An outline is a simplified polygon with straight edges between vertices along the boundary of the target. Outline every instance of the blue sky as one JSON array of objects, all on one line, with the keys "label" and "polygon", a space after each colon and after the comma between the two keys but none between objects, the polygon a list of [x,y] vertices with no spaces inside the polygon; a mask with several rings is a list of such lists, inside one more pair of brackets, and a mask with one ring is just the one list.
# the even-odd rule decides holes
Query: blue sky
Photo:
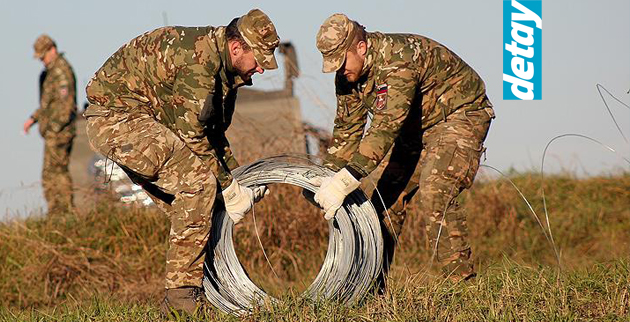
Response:
[{"label": "blue sky", "polygon": [[[321,74],[321,58],[315,46],[315,36],[320,25],[331,13],[342,12],[362,23],[371,31],[416,33],[430,37],[448,46],[473,67],[484,79],[497,114],[487,141],[487,163],[502,170],[539,168],[543,149],[550,139],[563,133],[579,133],[593,137],[615,148],[626,158],[630,158],[630,148],[619,134],[607,113],[595,86],[599,82],[626,103],[630,102],[630,0],[543,1],[542,58],[542,101],[502,101],[502,1],[311,1],[307,2],[265,1],[113,1],[4,1],[0,14],[0,26],[4,33],[0,56],[1,66],[0,93],[3,116],[0,120],[0,140],[4,155],[0,160],[0,209],[27,210],[44,205],[39,187],[43,143],[36,130],[26,137],[21,134],[21,124],[37,107],[37,77],[43,65],[32,57],[32,43],[43,31],[52,36],[73,66],[77,75],[80,104],[84,101],[84,87],[91,76],[116,49],[136,35],[164,25],[164,12],[169,24],[190,26],[221,25],[257,6],[271,17],[282,39],[291,41],[296,45],[302,75],[296,84],[305,120],[331,130],[335,106],[332,75]],[[555,142],[551,147],[545,168],[554,171],[565,169],[593,174],[607,173],[630,168],[621,158],[586,140],[570,138]],[[262,88],[280,87],[283,80],[282,72],[272,71],[254,78],[255,86]],[[630,111],[609,98],[611,108],[626,135],[630,137]]]}]

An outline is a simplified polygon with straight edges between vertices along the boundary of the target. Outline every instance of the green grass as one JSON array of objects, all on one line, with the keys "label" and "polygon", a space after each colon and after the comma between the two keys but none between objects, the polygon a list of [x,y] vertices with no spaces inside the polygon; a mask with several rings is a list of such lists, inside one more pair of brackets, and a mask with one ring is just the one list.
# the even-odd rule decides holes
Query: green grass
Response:
[{"label": "green grass", "polygon": [[[437,275],[438,270],[430,266],[431,253],[424,234],[422,220],[415,215],[418,205],[411,205],[408,219],[401,235],[387,295],[368,298],[351,308],[331,302],[308,302],[297,296],[315,275],[326,248],[327,230],[320,213],[300,198],[298,189],[278,186],[257,209],[256,222],[260,238],[278,277],[273,276],[258,244],[251,217],[236,228],[237,249],[242,262],[254,280],[283,301],[276,305],[260,305],[245,320],[260,321],[628,321],[630,304],[630,174],[616,176],[578,179],[569,176],[551,176],[545,179],[545,187],[552,231],[561,253],[561,269],[557,266],[552,249],[523,202],[505,179],[478,183],[461,198],[468,213],[471,241],[479,276],[473,281],[455,284]],[[55,218],[31,218],[0,224],[0,321],[160,321],[158,306],[162,293],[168,219],[156,210],[123,207],[104,201],[89,209],[83,209]],[[511,178],[523,191],[539,214],[543,215],[539,177],[534,174],[514,174]],[[239,319],[217,312],[213,317],[198,320],[235,321]]]},{"label": "green grass", "polygon": [[[251,321],[560,321],[621,321],[629,319],[630,299],[629,291],[630,275],[628,262],[620,260],[594,266],[587,270],[559,273],[555,270],[538,267],[528,267],[505,260],[501,264],[491,267],[478,276],[476,280],[464,283],[453,283],[448,280],[436,279],[429,280],[420,276],[413,276],[396,282],[387,294],[380,296],[371,296],[358,305],[347,307],[331,302],[314,302],[301,299],[295,295],[285,294],[282,302],[275,305],[266,305],[255,308],[252,315],[243,319]],[[158,321],[167,320],[160,316],[157,307],[151,304],[122,302],[103,296],[84,301],[68,301],[54,308],[20,310],[0,310],[0,321]],[[240,319],[217,312],[211,315],[190,321],[236,321]]]}]

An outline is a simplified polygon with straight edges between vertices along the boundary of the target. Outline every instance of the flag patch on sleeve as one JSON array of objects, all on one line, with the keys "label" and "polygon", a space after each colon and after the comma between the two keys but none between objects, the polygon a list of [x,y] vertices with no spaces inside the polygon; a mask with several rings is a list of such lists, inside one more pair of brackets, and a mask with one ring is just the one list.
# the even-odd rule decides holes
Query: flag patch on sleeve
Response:
[{"label": "flag patch on sleeve", "polygon": [[380,110],[384,108],[386,106],[387,100],[388,85],[386,84],[382,84],[377,86],[376,100],[375,105],[376,109]]}]

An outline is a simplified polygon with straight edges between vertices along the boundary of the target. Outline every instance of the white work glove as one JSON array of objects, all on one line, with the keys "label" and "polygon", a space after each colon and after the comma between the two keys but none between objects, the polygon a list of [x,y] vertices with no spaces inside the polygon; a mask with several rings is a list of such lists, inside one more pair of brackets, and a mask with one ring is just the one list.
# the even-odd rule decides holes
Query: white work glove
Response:
[{"label": "white work glove", "polygon": [[254,191],[247,187],[240,185],[234,178],[232,182],[227,188],[222,191],[222,194],[226,210],[229,216],[234,222],[235,224],[238,223],[251,208],[255,201]]},{"label": "white work glove", "polygon": [[344,167],[334,175],[335,176],[322,178],[321,177],[315,178],[310,181],[313,185],[320,187],[314,197],[314,199],[323,209],[325,213],[324,218],[328,220],[332,219],[335,215],[337,210],[341,207],[346,196],[360,186],[360,182],[356,179]]},{"label": "white work glove", "polygon": [[257,186],[253,188],[254,198],[254,202],[258,202],[264,197],[269,195],[270,194],[270,190],[267,186],[263,185],[259,186]]},{"label": "white work glove", "polygon": [[224,201],[227,213],[236,225],[244,216],[250,210],[254,203],[260,201],[265,196],[269,195],[270,191],[265,185],[257,186],[252,189],[241,185],[234,179],[233,180],[229,187],[222,191]]}]

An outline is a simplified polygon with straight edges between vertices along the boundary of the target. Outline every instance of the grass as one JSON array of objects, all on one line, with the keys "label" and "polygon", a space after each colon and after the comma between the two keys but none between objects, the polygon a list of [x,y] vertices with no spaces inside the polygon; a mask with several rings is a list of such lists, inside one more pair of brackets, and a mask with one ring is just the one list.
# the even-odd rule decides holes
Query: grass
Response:
[{"label": "grass", "polygon": [[[545,179],[545,191],[554,238],[561,252],[561,266],[559,270],[552,250],[526,206],[506,180],[478,181],[472,190],[461,197],[468,214],[472,245],[479,274],[475,281],[455,284],[440,277],[429,262],[431,254],[422,229],[422,220],[415,215],[418,205],[411,205],[408,219],[401,235],[389,289],[386,295],[366,298],[360,305],[345,307],[333,302],[306,302],[297,295],[308,285],[319,269],[327,244],[326,226],[319,211],[300,198],[298,189],[282,186],[273,187],[272,194],[256,208],[256,228],[278,278],[273,275],[261,251],[251,216],[236,228],[237,252],[252,279],[268,291],[284,300],[280,304],[257,307],[245,320],[256,321],[587,321],[609,321],[630,320],[630,255],[630,173],[616,176],[579,179],[566,175],[550,176]],[[168,219],[156,210],[118,206],[106,200],[89,209],[83,209],[55,218],[30,218],[0,224],[0,321],[159,321],[158,304],[162,293]],[[542,215],[540,180],[536,174],[513,174],[511,178],[531,201],[535,211]],[[240,320],[217,312],[212,321],[235,321]]]},{"label": "grass", "polygon": [[[257,307],[252,314],[244,319],[248,321],[517,321],[582,321],[586,320],[617,321],[627,319],[630,302],[628,291],[630,276],[628,263],[622,260],[596,265],[587,270],[579,270],[558,275],[556,270],[537,267],[528,267],[507,260],[488,269],[473,282],[454,284],[447,280],[437,279],[427,280],[414,275],[396,283],[386,295],[366,299],[359,305],[347,307],[331,302],[312,302],[303,300],[292,294],[285,294],[279,304]],[[105,297],[93,297],[87,301],[74,301],[60,305],[53,309],[31,309],[19,311],[0,310],[0,321],[162,321],[156,306],[144,303],[129,303]],[[238,321],[238,318],[216,312],[210,317],[198,318],[193,321]]]}]

